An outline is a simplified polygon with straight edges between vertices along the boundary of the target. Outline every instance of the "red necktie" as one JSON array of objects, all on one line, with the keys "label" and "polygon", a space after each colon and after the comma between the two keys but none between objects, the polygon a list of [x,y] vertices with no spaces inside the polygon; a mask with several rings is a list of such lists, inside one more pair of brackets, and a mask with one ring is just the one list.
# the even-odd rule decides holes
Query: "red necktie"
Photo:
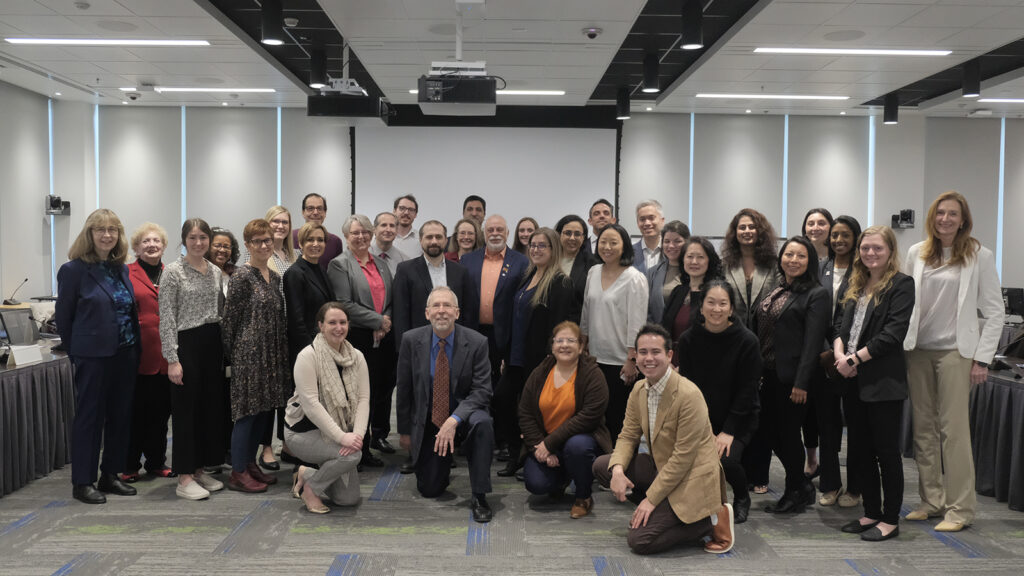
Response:
[{"label": "red necktie", "polygon": [[432,421],[439,429],[450,415],[449,404],[450,384],[449,363],[445,349],[445,339],[439,339],[439,351],[435,363],[435,372],[433,386],[433,394]]}]

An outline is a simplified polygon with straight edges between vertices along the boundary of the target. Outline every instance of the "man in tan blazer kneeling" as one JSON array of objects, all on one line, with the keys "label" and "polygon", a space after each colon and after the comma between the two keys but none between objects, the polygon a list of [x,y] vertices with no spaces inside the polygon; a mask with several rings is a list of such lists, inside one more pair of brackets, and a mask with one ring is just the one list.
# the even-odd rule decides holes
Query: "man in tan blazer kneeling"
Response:
[{"label": "man in tan blazer kneeling", "polygon": [[[611,489],[620,503],[628,498],[638,505],[631,518],[627,543],[636,554],[658,553],[685,542],[697,543],[711,537],[704,547],[707,552],[719,554],[731,550],[734,540],[732,508],[727,502],[726,488],[705,401],[697,386],[671,369],[670,336],[661,325],[647,324],[638,333],[635,345],[638,369],[646,378],[636,384],[628,400],[624,423],[612,454],[598,457],[593,466],[594,474],[600,484]],[[642,434],[647,437],[650,453],[636,454]]]}]

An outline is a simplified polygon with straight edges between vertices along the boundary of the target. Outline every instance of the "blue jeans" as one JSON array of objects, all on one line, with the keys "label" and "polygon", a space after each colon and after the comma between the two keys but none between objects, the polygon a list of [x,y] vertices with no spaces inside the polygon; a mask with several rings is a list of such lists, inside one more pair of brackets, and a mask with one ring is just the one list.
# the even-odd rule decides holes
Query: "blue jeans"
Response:
[{"label": "blue jeans", "polygon": [[245,416],[235,421],[231,438],[231,448],[232,470],[238,473],[244,472],[249,463],[254,463],[256,459],[255,453],[262,435],[268,424],[268,419],[273,417],[274,411],[266,411],[257,414]]},{"label": "blue jeans", "polygon": [[525,487],[533,494],[548,494],[558,492],[564,484],[571,480],[575,483],[577,499],[585,499],[591,497],[593,478],[592,465],[599,451],[598,445],[591,434],[577,434],[568,439],[560,452],[556,452],[560,466],[553,468],[541,463],[532,455],[527,457],[524,466]]}]

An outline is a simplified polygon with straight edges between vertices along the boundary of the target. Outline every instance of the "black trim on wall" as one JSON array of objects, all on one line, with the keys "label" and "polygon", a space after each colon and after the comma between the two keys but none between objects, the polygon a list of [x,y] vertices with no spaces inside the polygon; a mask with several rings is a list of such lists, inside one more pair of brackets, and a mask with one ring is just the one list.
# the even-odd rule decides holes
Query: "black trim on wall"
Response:
[{"label": "black trim on wall", "polygon": [[616,221],[618,221],[620,212],[619,208],[620,192],[620,177],[621,155],[622,135],[623,121],[617,121],[616,138],[615,163],[614,206]]},{"label": "black trim on wall", "polygon": [[356,130],[354,126],[349,126],[350,150],[351,183],[350,188],[350,197],[351,213],[356,215],[356,134]]},{"label": "black trim on wall", "polygon": [[615,106],[558,107],[552,106],[497,106],[496,116],[429,116],[422,113],[418,105],[391,105],[392,112],[388,119],[388,126],[475,127],[529,127],[552,128],[591,128],[614,129],[622,122],[616,120]]}]

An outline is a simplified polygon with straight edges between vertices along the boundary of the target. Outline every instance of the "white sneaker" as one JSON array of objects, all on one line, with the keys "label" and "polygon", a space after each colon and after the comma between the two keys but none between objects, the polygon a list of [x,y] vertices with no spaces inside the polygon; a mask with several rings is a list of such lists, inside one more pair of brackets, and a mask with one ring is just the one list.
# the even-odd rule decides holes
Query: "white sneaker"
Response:
[{"label": "white sneaker", "polygon": [[198,482],[194,480],[186,485],[178,484],[176,489],[176,493],[179,497],[190,500],[200,500],[208,498],[210,496],[210,492],[201,486]]},{"label": "white sneaker", "polygon": [[224,489],[224,483],[204,473],[193,476],[193,480],[199,484],[203,488],[209,492],[215,492]]}]

